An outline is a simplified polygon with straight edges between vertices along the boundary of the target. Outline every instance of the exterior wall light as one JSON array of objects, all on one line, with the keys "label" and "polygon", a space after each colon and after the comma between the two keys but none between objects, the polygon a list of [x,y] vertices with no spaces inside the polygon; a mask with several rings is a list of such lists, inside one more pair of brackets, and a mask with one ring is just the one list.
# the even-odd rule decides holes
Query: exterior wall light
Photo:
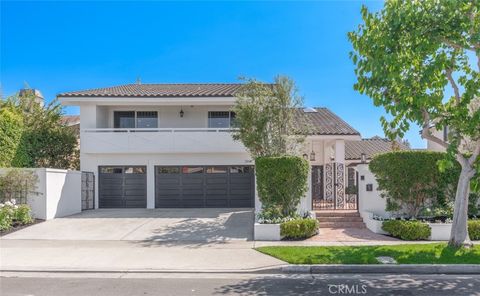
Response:
[{"label": "exterior wall light", "polygon": [[310,161],[315,161],[315,154],[313,150],[312,150],[310,154]]},{"label": "exterior wall light", "polygon": [[182,117],[184,117],[184,112],[182,108],[179,113],[180,117],[184,118]]},{"label": "exterior wall light", "polygon": [[361,153],[361,163],[365,164],[366,162],[366,154],[365,153]]}]

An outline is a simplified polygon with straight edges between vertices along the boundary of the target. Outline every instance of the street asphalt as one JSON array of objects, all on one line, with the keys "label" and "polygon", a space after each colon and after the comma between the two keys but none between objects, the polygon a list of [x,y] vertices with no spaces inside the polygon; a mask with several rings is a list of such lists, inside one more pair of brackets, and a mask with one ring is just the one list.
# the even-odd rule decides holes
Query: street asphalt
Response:
[{"label": "street asphalt", "polygon": [[4,273],[0,279],[0,295],[5,296],[15,295],[50,296],[104,295],[111,296],[134,295],[272,295],[411,295],[419,296],[424,295],[432,296],[441,295],[480,295],[480,275],[391,275],[381,274],[345,275],[294,275],[210,274],[206,275],[184,274],[99,274],[92,275],[74,273],[70,274],[43,274],[39,273],[27,274]]}]

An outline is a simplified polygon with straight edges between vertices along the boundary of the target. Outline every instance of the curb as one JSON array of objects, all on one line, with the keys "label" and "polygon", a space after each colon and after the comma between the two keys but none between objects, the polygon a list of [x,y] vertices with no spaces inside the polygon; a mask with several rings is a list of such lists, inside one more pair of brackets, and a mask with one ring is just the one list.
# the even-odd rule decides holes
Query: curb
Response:
[{"label": "curb", "polygon": [[283,268],[289,267],[285,265],[280,266],[259,268],[233,270],[221,269],[217,270],[213,269],[200,270],[176,269],[117,269],[113,270],[99,269],[71,269],[51,268],[33,269],[11,268],[0,269],[0,273],[6,272],[19,273],[106,273],[117,274],[127,273],[131,274],[162,273],[171,274],[169,273],[186,274],[280,274],[284,273]]},{"label": "curb", "polygon": [[95,269],[62,269],[54,268],[32,269],[13,268],[1,269],[0,272],[25,273],[97,273],[108,274],[106,273],[117,274],[125,273],[134,274],[145,274],[149,273],[166,274],[170,273],[185,274],[387,274],[480,274],[480,265],[472,264],[446,265],[448,264],[437,265],[429,264],[409,264],[387,265],[355,265],[286,265],[270,267],[248,269],[236,270],[217,270],[213,269],[205,270],[147,269],[119,269],[115,270]]},{"label": "curb", "polygon": [[400,274],[480,274],[480,265],[474,264],[460,264],[456,265],[438,264],[400,264],[396,265],[290,265],[282,267],[282,272],[292,274],[296,273],[325,274],[336,274],[340,273],[345,274],[379,273]]}]

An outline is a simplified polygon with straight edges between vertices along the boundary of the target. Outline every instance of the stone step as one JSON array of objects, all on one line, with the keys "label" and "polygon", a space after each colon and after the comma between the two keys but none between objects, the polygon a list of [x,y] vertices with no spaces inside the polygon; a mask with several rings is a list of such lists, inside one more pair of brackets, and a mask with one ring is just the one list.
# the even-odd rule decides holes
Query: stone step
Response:
[{"label": "stone step", "polygon": [[360,214],[356,211],[315,211],[317,217],[360,217]]},{"label": "stone step", "polygon": [[319,222],[319,227],[322,228],[365,228],[365,224],[362,222]]},{"label": "stone step", "polygon": [[317,220],[320,222],[363,222],[363,220],[361,217],[357,216],[342,216],[328,217],[330,216],[324,217],[318,217],[317,215]]}]

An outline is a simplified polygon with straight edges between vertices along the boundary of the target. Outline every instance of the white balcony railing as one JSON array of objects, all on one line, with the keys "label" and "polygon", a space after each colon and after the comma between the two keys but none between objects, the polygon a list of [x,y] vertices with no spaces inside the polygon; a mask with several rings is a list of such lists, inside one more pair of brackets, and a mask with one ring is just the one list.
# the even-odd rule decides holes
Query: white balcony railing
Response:
[{"label": "white balcony railing", "polygon": [[229,128],[134,128],[97,128],[93,129],[85,129],[81,131],[81,151],[84,153],[231,153],[246,152],[245,147],[239,142],[233,140],[231,133],[233,129]]}]

